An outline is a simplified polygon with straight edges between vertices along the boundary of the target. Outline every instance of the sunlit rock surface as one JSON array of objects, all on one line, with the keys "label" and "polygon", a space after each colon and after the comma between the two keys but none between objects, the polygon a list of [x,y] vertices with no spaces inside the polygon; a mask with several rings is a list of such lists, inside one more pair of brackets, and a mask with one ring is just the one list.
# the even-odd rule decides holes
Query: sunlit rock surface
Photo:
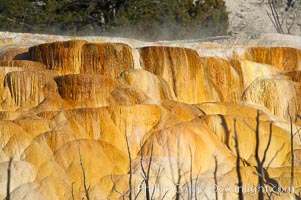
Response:
[{"label": "sunlit rock surface", "polygon": [[154,46],[150,47],[145,47],[140,50],[142,68],[166,80],[170,87],[173,91],[178,100],[188,103],[197,103],[205,101],[217,101],[221,99],[217,90],[214,85],[210,83],[206,76],[205,67],[201,61],[201,59],[198,55],[197,52],[191,49],[175,47]]},{"label": "sunlit rock surface", "polygon": [[245,101],[250,104],[261,105],[265,107],[271,111],[275,115],[284,118],[288,118],[290,114],[296,117],[297,104],[296,100],[297,98],[295,89],[291,81],[283,80],[279,79],[276,77],[272,78],[266,79],[257,79],[247,88],[242,96],[242,101]]},{"label": "sunlit rock surface", "polygon": [[105,75],[110,76],[116,78],[123,71],[130,68],[133,68],[133,60],[131,48],[128,45],[120,43],[103,43],[101,44],[90,43],[83,45],[81,54],[82,58],[81,69],[81,73],[87,73]]},{"label": "sunlit rock surface", "polygon": [[246,59],[260,63],[268,64],[278,68],[281,70],[285,71],[300,70],[301,66],[301,52],[299,49],[284,47],[255,47],[248,49],[244,55]]},{"label": "sunlit rock surface", "polygon": [[68,41],[64,42],[58,42],[43,44],[29,48],[30,59],[44,64],[48,67],[46,69],[55,70],[63,74],[75,74],[80,72],[81,60],[81,50],[82,46],[87,42],[85,41]]},{"label": "sunlit rock surface", "polygon": [[[11,171],[10,199],[21,199],[86,199],[85,188],[91,199],[130,199],[145,199],[148,193],[154,199],[176,199],[178,189],[183,199],[216,199],[237,199],[238,168],[244,186],[250,189],[244,195],[245,199],[256,199],[258,191],[254,191],[258,180],[256,154],[265,170],[264,180],[267,187],[276,182],[285,190],[273,196],[277,199],[290,199],[293,195],[287,190],[291,183],[291,165],[294,164],[294,182],[295,194],[299,195],[301,183],[300,161],[301,157],[301,99],[301,68],[300,37],[273,35],[261,35],[252,39],[205,41],[168,41],[146,42],[129,39],[102,37],[74,37],[9,33],[0,33],[0,199],[6,197],[9,164]],[[216,183],[219,187],[217,194],[214,190]]]},{"label": "sunlit rock surface", "polygon": [[96,75],[76,74],[69,74],[71,75],[60,76],[56,77],[55,80],[58,87],[58,92],[63,99],[69,102],[74,104],[75,107],[100,107],[108,105],[107,99],[110,95],[113,90],[119,85],[118,81],[113,79],[109,77]]},{"label": "sunlit rock surface", "polygon": [[99,44],[95,43],[87,43],[87,41],[81,40],[73,40],[69,41],[65,41],[43,44],[29,48],[29,52],[30,58],[35,61],[45,64],[47,67],[47,69],[55,70],[59,72],[64,75],[67,74],[72,74],[87,73],[92,74],[107,75],[116,78],[122,71],[133,67],[133,60],[132,56],[131,49],[128,45],[119,43],[103,43]]},{"label": "sunlit rock surface", "polygon": [[119,80],[123,83],[140,89],[151,98],[159,100],[175,100],[176,98],[172,90],[171,90],[169,86],[164,79],[160,78],[152,73],[149,72],[144,70],[126,70],[120,75]]}]

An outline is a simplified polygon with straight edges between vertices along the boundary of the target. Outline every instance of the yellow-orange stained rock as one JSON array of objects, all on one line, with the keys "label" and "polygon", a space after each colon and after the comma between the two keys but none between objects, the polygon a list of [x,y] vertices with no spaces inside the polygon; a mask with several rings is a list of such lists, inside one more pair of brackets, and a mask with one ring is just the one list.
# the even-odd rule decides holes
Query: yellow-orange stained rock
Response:
[{"label": "yellow-orange stained rock", "polygon": [[1,38],[0,41],[0,46],[5,46],[9,45],[14,44],[14,39],[12,38]]},{"label": "yellow-orange stained rock", "polygon": [[53,151],[55,151],[63,145],[68,142],[82,138],[88,139],[99,140],[109,143],[122,151],[127,151],[125,136],[127,134],[133,158],[136,157],[140,147],[140,142],[142,138],[146,139],[150,130],[162,129],[166,127],[169,127],[184,121],[189,121],[189,119],[180,119],[174,114],[161,107],[154,105],[136,105],[134,106],[114,106],[99,108],[87,108],[72,110],[61,112],[56,112],[51,115],[51,122],[48,124],[54,124],[51,131],[42,133],[37,137],[37,141],[43,141]]},{"label": "yellow-orange stained rock", "polygon": [[211,166],[214,165],[215,160],[215,156],[218,162],[224,164],[219,169],[219,173],[223,174],[231,170],[231,165],[234,160],[231,154],[227,149],[225,145],[221,144],[216,135],[204,124],[203,120],[196,119],[189,122],[182,123],[171,127],[153,132],[149,138],[145,142],[141,152],[143,157],[148,158],[152,155],[156,158],[158,157],[165,158],[160,161],[159,159],[157,165],[163,161],[162,166],[165,161],[166,171],[169,171],[170,167],[174,169],[170,171],[176,171],[180,168],[185,178],[185,172],[193,171],[192,177],[196,177],[198,173],[202,174],[203,173],[213,172]]},{"label": "yellow-orange stained rock", "polygon": [[[240,117],[251,118],[255,119],[257,115],[258,108],[254,107],[252,107],[249,105],[241,103],[218,102],[213,102],[211,103],[204,103],[196,105],[203,113],[205,115],[216,115],[235,116]],[[271,120],[272,120],[272,116],[268,114],[268,110],[266,108],[265,113],[262,109],[261,111],[261,115],[260,120],[264,121]]]},{"label": "yellow-orange stained rock", "polygon": [[57,90],[56,84],[53,78],[57,74],[51,71],[14,71],[16,72],[11,72],[6,75],[5,80],[5,86],[7,86],[10,92],[11,97],[14,102],[9,102],[8,106],[12,106],[21,107],[22,109],[26,109],[31,108],[40,104],[46,97],[52,93],[56,92]]},{"label": "yellow-orange stained rock", "polygon": [[295,116],[297,109],[297,99],[296,92],[294,86],[292,82],[284,79],[273,78],[261,79],[259,78],[254,81],[245,91],[241,99],[245,102],[254,105],[258,105],[266,107],[270,112],[277,116],[282,118],[289,119],[289,111],[292,116]]},{"label": "yellow-orange stained rock", "polygon": [[221,94],[222,101],[229,102],[235,102],[239,100],[243,91],[243,77],[244,77],[240,70],[234,67],[232,67],[230,62],[226,60],[220,58],[210,57],[202,57],[202,59],[203,65],[205,69],[205,73],[209,80],[218,90]]},{"label": "yellow-orange stained rock", "polygon": [[[13,161],[11,165],[11,180],[15,180],[10,183],[10,187],[11,191],[13,191],[19,187],[22,187],[23,184],[26,184],[30,182],[34,182],[36,177],[36,173],[37,173],[34,166],[29,163],[25,161]],[[7,197],[2,194],[6,194],[7,184],[6,179],[7,181],[7,175],[8,161],[4,162],[1,162],[0,167],[0,173],[1,177],[0,186],[0,198],[6,199],[4,198]]]},{"label": "yellow-orange stained rock", "polygon": [[[235,136],[234,124],[236,120],[236,132],[238,140],[240,153],[243,160],[249,162],[244,164],[254,166],[256,165],[256,161],[254,157],[255,152],[256,140],[256,118],[240,117],[236,116],[218,115],[211,115],[207,116],[202,116],[201,119],[205,120],[211,129],[218,137],[232,152],[236,154],[234,135]],[[270,162],[270,166],[273,167],[282,166],[285,161],[287,153],[290,151],[290,146],[288,145],[290,138],[290,133],[280,128],[275,125],[272,125],[271,141],[268,147],[268,142],[270,134],[270,121],[263,121],[259,120],[259,139],[260,137],[259,146],[259,154],[260,158],[263,158],[263,155],[266,148],[268,148],[265,165],[266,167]]]},{"label": "yellow-orange stained rock", "polygon": [[151,98],[158,100],[176,100],[175,96],[167,83],[164,79],[160,78],[149,72],[144,70],[137,70],[131,69],[133,70],[127,70],[122,73],[119,78],[119,80],[123,83],[140,89]]},{"label": "yellow-orange stained rock", "polygon": [[58,86],[58,91],[61,97],[66,100],[73,104],[75,108],[78,107],[100,107],[109,105],[107,99],[111,93],[119,84],[117,80],[104,76],[97,75],[79,74],[71,74],[69,75],[61,76],[54,78]]},{"label": "yellow-orange stained rock", "polygon": [[0,95],[1,109],[2,111],[15,110],[13,105],[12,107],[13,101],[13,100],[9,89],[7,85],[5,84],[6,76],[8,73],[16,71],[23,71],[23,69],[18,67],[0,67]]},{"label": "yellow-orange stained rock", "polygon": [[74,187],[76,191],[84,189],[82,179],[78,172],[81,171],[80,157],[81,157],[83,166],[85,170],[86,176],[86,184],[88,184],[92,187],[93,185],[97,184],[100,179],[105,176],[113,174],[123,174],[127,172],[128,166],[128,158],[126,152],[122,152],[117,149],[111,145],[107,143],[93,140],[78,140],[66,144],[58,150],[56,152],[54,156],[55,160],[65,171],[70,181],[75,183]]},{"label": "yellow-orange stained rock", "polygon": [[82,46],[81,57],[82,55],[81,62],[82,60],[81,66],[80,73],[85,73],[103,75],[107,75],[113,78],[117,78],[120,73],[125,70],[132,68],[134,64],[131,49],[128,45],[119,43],[87,43]]},{"label": "yellow-orange stained rock", "polygon": [[262,78],[266,77],[268,78],[276,74],[280,73],[280,70],[273,66],[265,64],[253,62],[248,60],[241,60],[239,61],[240,65],[239,65],[241,72],[241,76],[243,83],[243,88],[245,89],[251,85],[253,81],[254,81],[258,78]]},{"label": "yellow-orange stained rock", "polygon": [[[161,42],[146,43],[116,38],[91,38],[87,41],[114,41],[114,43],[90,44],[84,41],[60,42],[33,47],[30,51],[39,50],[35,54],[43,64],[27,61],[0,61],[0,153],[0,198],[6,198],[7,169],[9,157],[13,157],[11,188],[11,199],[43,199],[47,200],[72,199],[72,188],[74,193],[74,199],[85,199],[83,169],[84,169],[91,199],[123,199],[118,191],[128,193],[130,176],[136,193],[140,187],[144,187],[141,165],[146,170],[151,159],[149,183],[151,187],[155,185],[161,189],[172,188],[164,199],[174,199],[176,194],[174,190],[178,181],[181,191],[198,182],[202,188],[198,195],[198,199],[215,199],[215,194],[210,187],[217,181],[218,185],[237,188],[236,154],[234,136],[234,119],[236,119],[236,128],[241,156],[240,167],[243,183],[249,186],[257,185],[258,177],[254,152],[256,144],[255,137],[257,110],[261,112],[259,131],[259,155],[262,159],[269,137],[270,122],[273,122],[271,140],[264,165],[268,173],[264,176],[266,183],[273,179],[284,187],[290,185],[290,167],[292,160],[290,145],[290,123],[286,107],[292,103],[290,110],[293,116],[300,111],[300,99],[301,89],[299,73],[300,61],[300,51],[292,48],[261,47],[252,53],[234,57],[229,56],[234,49],[242,50],[251,48],[230,43],[212,44],[178,42],[162,42],[173,47],[159,46]],[[293,132],[297,134],[294,138],[295,173],[294,184],[298,194],[301,184],[301,175],[299,159],[301,159],[299,123],[294,117]],[[63,40],[63,37],[46,36],[25,34],[26,39],[21,39],[28,45],[35,45],[41,41],[54,42],[52,38]],[[219,199],[237,199],[237,192],[219,193]],[[290,199],[290,193],[280,193],[277,199]],[[2,46],[2,53],[18,45]],[[245,199],[254,199],[257,195],[244,193]],[[137,199],[144,199],[146,191],[142,191]],[[155,193],[154,199],[162,199],[162,194]],[[131,69],[133,65],[132,54],[134,54],[136,69]],[[141,55],[141,70],[138,61]],[[80,161],[79,150],[82,158],[82,166]],[[53,64],[45,67],[46,62]],[[22,50],[25,45],[19,45]]]},{"label": "yellow-orange stained rock", "polygon": [[66,41],[42,44],[37,46],[34,46],[29,49],[29,53],[32,60],[45,64],[47,67],[47,69],[55,70],[59,72],[63,75],[68,74],[73,74],[86,73],[102,75],[108,75],[112,77],[112,78],[116,78],[122,71],[133,67],[134,64],[131,49],[128,45],[119,43],[88,43],[82,40],[69,40],[71,41]]},{"label": "yellow-orange stained rock", "polygon": [[50,130],[51,126],[50,121],[42,118],[34,117],[29,117],[27,118],[23,118],[15,120],[14,123],[18,125],[29,134],[33,137],[35,137],[40,134],[46,132]]},{"label": "yellow-orange stained rock", "polygon": [[198,108],[198,107],[183,103],[177,101],[167,100],[161,103],[162,106],[170,112],[177,116],[179,118],[184,121],[190,121],[206,113],[203,112],[203,111]]},{"label": "yellow-orange stained rock", "polygon": [[301,68],[301,64],[300,60],[301,58],[301,54],[300,50],[292,48],[284,47],[254,47],[248,49],[244,56],[247,59],[255,62],[273,65],[281,70],[286,71],[297,70]]},{"label": "yellow-orange stained rock", "polygon": [[75,74],[80,72],[81,62],[81,51],[82,45],[86,43],[86,41],[80,40],[69,40],[71,41],[66,41],[50,43],[41,44],[36,46],[34,46],[29,49],[29,53],[32,60],[45,64],[47,67],[47,69],[55,70],[63,74]]},{"label": "yellow-orange stained rock", "polygon": [[44,64],[27,60],[10,60],[8,61],[0,61],[0,67],[18,67],[26,69],[30,69],[41,70],[46,69],[46,66]]},{"label": "yellow-orange stained rock", "polygon": [[291,71],[283,73],[285,75],[290,77],[292,81],[301,83],[301,71],[299,70],[293,70],[295,71]]},{"label": "yellow-orange stained rock", "polygon": [[1,51],[0,54],[0,60],[7,61],[24,59],[28,59],[28,48],[12,47],[13,48],[9,48]]},{"label": "yellow-orange stained rock", "polygon": [[1,149],[5,156],[3,159],[8,160],[12,155],[14,158],[14,160],[20,160],[22,159],[22,155],[23,153],[31,143],[32,141],[32,136],[25,131],[18,125],[8,121],[1,121],[0,123],[1,137],[0,145]]},{"label": "yellow-orange stained rock", "polygon": [[198,103],[206,101],[220,101],[222,97],[221,98],[218,90],[213,86],[215,85],[210,84],[206,78],[205,70],[200,58],[195,50],[189,49],[174,47],[150,46],[152,47],[144,47],[140,49],[141,58],[141,62],[142,68],[166,80],[170,87],[173,91],[178,100],[187,103]]},{"label": "yellow-orange stained rock", "polygon": [[[114,89],[111,93],[111,94],[108,98],[109,105],[127,105],[129,106],[138,104],[149,103],[147,102],[148,100],[152,101],[149,98],[141,89],[125,85],[120,85]],[[155,102],[151,102],[152,105]]]}]

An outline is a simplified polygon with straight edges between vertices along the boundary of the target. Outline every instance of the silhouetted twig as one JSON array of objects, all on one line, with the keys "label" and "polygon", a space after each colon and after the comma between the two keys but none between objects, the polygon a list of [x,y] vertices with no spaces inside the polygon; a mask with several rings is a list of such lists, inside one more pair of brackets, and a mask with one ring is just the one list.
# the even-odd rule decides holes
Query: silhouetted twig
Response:
[{"label": "silhouetted twig", "polygon": [[152,162],[153,152],[153,144],[152,142],[151,149],[151,153],[147,167],[148,167],[146,171],[144,168],[143,163],[143,149],[141,146],[141,153],[140,164],[145,185],[146,198],[147,200],[151,200],[150,191],[150,187],[149,182],[151,166]]},{"label": "silhouetted twig", "polygon": [[177,142],[177,174],[178,174],[177,178],[176,187],[176,193],[175,200],[180,200],[180,198],[182,195],[180,190],[181,178],[182,178],[181,169],[179,158],[179,154],[180,142],[180,138],[178,135]]},{"label": "silhouetted twig", "polygon": [[[293,122],[291,113],[290,112],[288,108],[288,113],[290,121],[290,143],[291,159],[291,184],[290,182],[291,187],[294,187],[294,139],[293,126]],[[292,191],[291,192],[292,194]]]},{"label": "silhouetted twig", "polygon": [[[267,170],[272,162],[275,158],[284,145],[278,150],[270,161],[266,168],[264,168],[264,164],[266,160],[268,151],[270,147],[272,138],[273,128],[273,122],[270,122],[269,127],[269,136],[267,144],[264,150],[262,159],[260,159],[259,154],[260,139],[259,135],[260,129],[259,131],[260,125],[260,111],[257,111],[256,122],[256,132],[255,130],[256,138],[255,157],[257,165],[256,167],[258,178],[258,198],[259,200],[263,200],[264,198],[264,193],[265,189],[264,185],[265,183],[272,187],[274,189],[275,186],[279,186],[278,182],[276,180],[269,178],[268,172]],[[267,193],[268,199],[272,198],[272,194],[275,191],[271,191],[271,194]]]},{"label": "silhouetted twig", "polygon": [[237,132],[236,125],[236,119],[234,119],[234,137],[236,153],[237,154],[236,161],[236,169],[238,180],[238,194],[239,200],[243,200],[244,199],[243,194],[242,188],[243,184],[240,170],[240,160],[241,158],[239,149],[239,145]]},{"label": "silhouetted twig", "polygon": [[[296,14],[292,8],[294,7],[294,3],[291,3],[290,0],[287,1],[285,9],[285,13],[287,13],[291,16],[288,18],[286,18],[284,13],[276,6],[277,2],[276,0],[268,0],[267,2],[269,7],[269,11],[271,12],[266,11],[269,18],[277,32],[282,34],[286,33],[287,34],[291,34],[291,30],[295,23],[296,15]],[[285,21],[285,26],[286,26],[284,30],[284,19]]]},{"label": "silhouetted twig", "polygon": [[195,200],[199,199],[198,198],[197,195],[198,195],[197,191],[198,193],[198,182],[199,176],[201,169],[202,168],[200,168],[197,175],[195,182],[194,193],[195,191]]},{"label": "silhouetted twig", "polygon": [[72,182],[71,195],[72,193],[72,200],[75,200],[74,193],[74,187],[73,187],[75,182]]},{"label": "silhouetted twig", "polygon": [[129,200],[132,200],[132,164],[131,155],[130,148],[127,136],[125,133],[125,138],[127,147],[129,162]]},{"label": "silhouetted twig", "polygon": [[214,176],[215,190],[215,200],[218,200],[218,187],[217,189],[218,185],[217,177],[218,165],[217,158],[218,157],[214,156],[215,165],[214,172]]},{"label": "silhouetted twig", "polygon": [[80,146],[78,144],[78,149],[80,161],[80,165],[82,170],[83,178],[84,185],[85,195],[87,200],[90,200],[89,193],[90,186],[87,187],[86,182],[86,175],[84,165],[83,166],[82,158],[80,150]]},{"label": "silhouetted twig", "polygon": [[[137,199],[142,191],[142,189],[139,187],[139,189],[137,194],[134,192],[134,195],[135,197],[134,200],[136,200]],[[143,184],[144,180],[143,179],[139,186],[141,186]],[[134,191],[135,191],[135,190]]]},{"label": "silhouetted twig", "polygon": [[268,171],[268,169],[274,160],[277,156],[280,151],[282,150],[285,145],[285,143],[282,144],[282,145],[276,152],[268,164],[266,168]]},{"label": "silhouetted twig", "polygon": [[[161,170],[161,166],[160,165],[156,175],[155,185],[159,184],[159,178]],[[153,187],[152,196],[151,194],[151,199],[154,199],[154,195],[155,193],[156,187]]]},{"label": "silhouetted twig", "polygon": [[268,0],[268,4],[271,12],[271,14],[267,12],[268,16],[273,24],[275,28],[278,33],[284,33],[283,28],[282,29],[283,22],[280,22],[280,17],[277,10],[275,6],[275,1],[273,0]]},{"label": "silhouetted twig", "polygon": [[264,195],[263,191],[264,185],[263,172],[263,168],[262,163],[259,156],[259,149],[260,141],[259,136],[260,118],[260,114],[259,110],[257,110],[256,123],[255,138],[256,136],[255,157],[257,165],[256,170],[257,170],[258,178],[258,186],[257,184],[258,190],[258,200],[264,200]]},{"label": "silhouetted twig", "polygon": [[8,164],[7,173],[7,187],[6,200],[10,200],[10,188],[11,174],[11,165],[13,160],[12,156],[9,160]]}]

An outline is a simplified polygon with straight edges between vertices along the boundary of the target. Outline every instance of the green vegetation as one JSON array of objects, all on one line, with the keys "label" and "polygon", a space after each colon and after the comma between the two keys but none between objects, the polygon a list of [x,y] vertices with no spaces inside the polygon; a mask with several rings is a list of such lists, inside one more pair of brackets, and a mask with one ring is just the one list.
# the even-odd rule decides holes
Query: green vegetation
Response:
[{"label": "green vegetation", "polygon": [[116,35],[128,37],[136,37],[146,39],[169,39],[198,38],[207,36],[222,35],[227,34],[228,22],[228,15],[226,11],[224,0],[166,0],[162,1],[158,0],[60,0],[0,0],[0,31],[7,31],[74,35]]}]

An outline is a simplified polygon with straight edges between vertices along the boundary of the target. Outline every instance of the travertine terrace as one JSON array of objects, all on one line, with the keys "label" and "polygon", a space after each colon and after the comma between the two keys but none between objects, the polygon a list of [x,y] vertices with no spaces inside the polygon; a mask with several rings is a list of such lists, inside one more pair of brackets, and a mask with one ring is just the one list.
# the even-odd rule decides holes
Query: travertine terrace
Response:
[{"label": "travertine terrace", "polygon": [[[301,182],[301,136],[299,132],[301,124],[301,37],[270,35],[260,35],[256,37],[213,41],[169,41],[147,42],[128,39],[101,37],[89,37],[73,38],[69,37],[7,33],[0,33],[0,199],[5,199],[8,179],[7,172],[11,156],[10,199],[41,199],[45,200],[86,198],[85,188],[92,200],[133,198],[146,199],[148,183],[152,199],[176,199],[178,193],[185,199],[217,199],[237,199],[238,170],[240,171],[242,183],[249,190],[244,192],[245,199],[254,199],[258,176],[256,155],[265,160],[263,164],[265,186],[271,188],[272,180],[282,187],[283,191],[272,195],[277,199],[287,199],[300,192]],[[294,163],[294,193],[285,189],[291,186],[292,163]]]}]

